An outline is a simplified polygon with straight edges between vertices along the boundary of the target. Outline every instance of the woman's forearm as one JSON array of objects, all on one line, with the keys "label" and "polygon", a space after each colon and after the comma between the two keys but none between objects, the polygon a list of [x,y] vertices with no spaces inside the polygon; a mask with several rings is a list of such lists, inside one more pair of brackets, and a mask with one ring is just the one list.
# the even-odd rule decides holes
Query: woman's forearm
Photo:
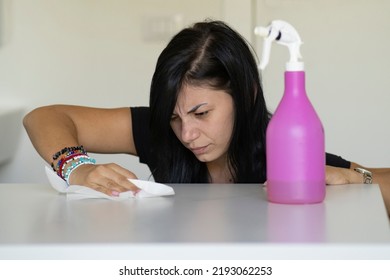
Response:
[{"label": "woman's forearm", "polygon": [[390,172],[386,173],[388,174],[381,174],[376,180],[378,183],[380,187],[382,195],[389,217],[390,217]]},{"label": "woman's forearm", "polygon": [[[122,192],[131,190],[136,193],[139,189],[127,179],[137,177],[134,173],[114,163],[102,164],[95,164],[95,161],[88,156],[85,150],[78,146],[82,145],[87,150],[94,152],[126,152],[130,154],[136,154],[132,136],[131,118],[129,108],[104,109],[62,105],[55,105],[36,109],[26,115],[23,121],[26,130],[34,146],[43,159],[52,164],[53,169],[68,183],[86,186],[109,195],[117,196]],[[66,147],[72,147],[72,149],[62,149]]]},{"label": "woman's forearm", "polygon": [[66,146],[78,146],[77,131],[76,127],[71,118],[64,113],[64,106],[48,106],[36,109],[26,115],[23,120],[24,126],[30,138],[33,145],[42,158],[50,164],[52,160],[52,155],[61,149]]}]

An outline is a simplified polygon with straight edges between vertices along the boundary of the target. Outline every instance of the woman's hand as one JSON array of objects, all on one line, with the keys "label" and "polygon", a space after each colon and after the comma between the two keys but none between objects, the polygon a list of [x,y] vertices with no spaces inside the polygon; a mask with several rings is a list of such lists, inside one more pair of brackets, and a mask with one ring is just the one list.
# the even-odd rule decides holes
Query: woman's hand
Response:
[{"label": "woman's hand", "polygon": [[69,180],[70,184],[75,184],[89,187],[93,189],[111,196],[118,196],[122,192],[129,191],[133,191],[135,194],[141,190],[139,189],[127,179],[136,179],[137,177],[130,171],[114,163],[107,164],[93,165],[88,164],[80,166],[72,173]]},{"label": "woman's hand", "polygon": [[362,175],[352,169],[341,168],[330,166],[326,166],[326,184],[331,185],[348,184],[359,183],[363,183],[363,180]]}]

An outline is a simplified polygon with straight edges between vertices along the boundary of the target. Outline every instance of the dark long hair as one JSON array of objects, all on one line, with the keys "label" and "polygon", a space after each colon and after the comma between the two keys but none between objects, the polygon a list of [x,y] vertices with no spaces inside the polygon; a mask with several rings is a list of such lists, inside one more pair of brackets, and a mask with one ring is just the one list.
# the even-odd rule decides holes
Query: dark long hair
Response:
[{"label": "dark long hair", "polygon": [[151,117],[150,121],[152,153],[156,159],[157,165],[151,170],[155,180],[159,182],[172,183],[204,183],[209,182],[209,173],[205,163],[200,161],[178,140],[170,126],[170,120],[180,91],[184,85],[195,85],[206,86],[219,90],[223,90],[232,96],[234,105],[235,117],[233,132],[228,150],[228,158],[234,181],[242,183],[264,182],[266,177],[265,140],[265,133],[270,117],[265,102],[255,59],[252,50],[245,40],[238,33],[221,21],[206,21],[195,24],[191,27],[184,29],[175,36],[159,56],[151,84],[150,99]]}]

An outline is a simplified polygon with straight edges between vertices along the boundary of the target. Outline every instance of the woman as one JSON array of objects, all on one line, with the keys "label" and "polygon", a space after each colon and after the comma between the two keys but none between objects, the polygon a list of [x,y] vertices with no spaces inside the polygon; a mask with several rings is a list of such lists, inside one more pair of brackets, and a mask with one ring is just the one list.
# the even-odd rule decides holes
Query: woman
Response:
[{"label": "woman", "polygon": [[[223,22],[201,22],[183,30],[174,37],[160,55],[152,81],[150,95],[150,108],[142,107],[104,109],[57,105],[39,108],[28,114],[23,121],[33,144],[42,157],[48,162],[52,162],[53,169],[70,184],[81,184],[113,196],[128,190],[139,191],[126,179],[136,177],[132,172],[114,164],[95,164],[87,155],[84,149],[97,153],[126,153],[140,157],[141,162],[148,164],[154,178],[157,182],[184,183],[226,183],[230,182],[261,183],[266,182],[265,149],[265,131],[270,118],[265,102],[254,55],[243,38]],[[359,165],[327,153],[327,184],[363,183],[363,175],[352,170]],[[387,169],[372,170],[374,182],[380,182],[384,199],[389,202],[389,191],[390,173]]]}]

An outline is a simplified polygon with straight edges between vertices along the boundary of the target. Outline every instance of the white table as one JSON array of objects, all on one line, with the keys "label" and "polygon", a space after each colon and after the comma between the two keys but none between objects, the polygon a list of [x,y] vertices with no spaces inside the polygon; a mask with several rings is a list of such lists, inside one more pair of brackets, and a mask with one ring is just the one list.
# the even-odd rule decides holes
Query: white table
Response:
[{"label": "white table", "polygon": [[216,185],[209,184],[187,185],[172,185],[176,192],[174,196],[121,201],[113,201],[101,199],[69,200],[66,195],[59,194],[48,185],[26,184],[0,184],[0,259],[206,259],[390,259],[390,231],[389,222],[378,185],[354,185],[328,186],[326,198],[323,203],[310,205],[287,205],[268,203],[263,186],[254,184]]}]

